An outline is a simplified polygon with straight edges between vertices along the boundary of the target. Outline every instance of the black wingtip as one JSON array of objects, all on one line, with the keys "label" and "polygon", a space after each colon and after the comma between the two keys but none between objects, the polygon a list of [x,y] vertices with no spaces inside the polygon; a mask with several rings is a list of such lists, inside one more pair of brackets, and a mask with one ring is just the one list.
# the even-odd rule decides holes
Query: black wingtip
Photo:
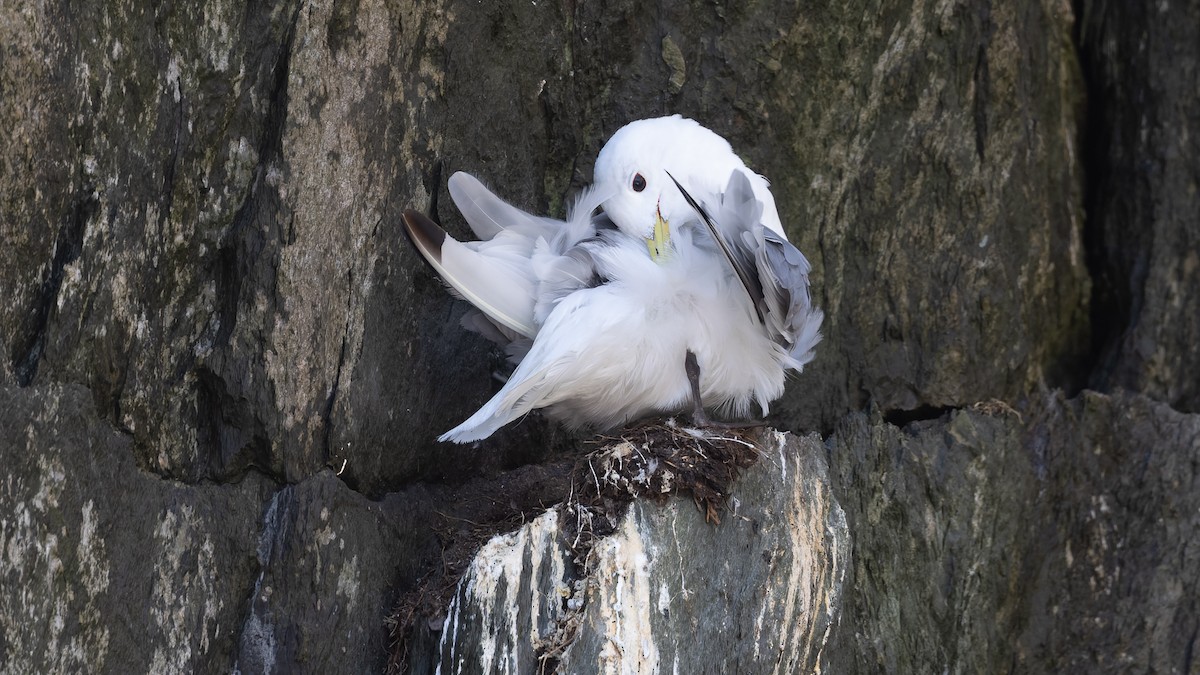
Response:
[{"label": "black wingtip", "polygon": [[735,259],[731,251],[730,244],[720,232],[708,213],[683,187],[669,172],[665,172],[675,184],[686,201],[702,219],[713,239],[718,245],[731,269],[735,272],[749,296],[760,323],[765,323],[765,319],[762,309],[759,305],[759,300],[762,296],[761,283],[759,281],[757,293],[755,289],[755,281],[749,276],[747,271],[742,269]]},{"label": "black wingtip", "polygon": [[406,209],[402,216],[405,233],[414,247],[424,255],[440,264],[442,247],[447,235],[445,231],[424,214],[412,209]]},{"label": "black wingtip", "polygon": [[668,170],[667,174],[679,190],[689,205],[701,215],[707,223],[711,220],[707,213],[693,198],[673,176]]}]

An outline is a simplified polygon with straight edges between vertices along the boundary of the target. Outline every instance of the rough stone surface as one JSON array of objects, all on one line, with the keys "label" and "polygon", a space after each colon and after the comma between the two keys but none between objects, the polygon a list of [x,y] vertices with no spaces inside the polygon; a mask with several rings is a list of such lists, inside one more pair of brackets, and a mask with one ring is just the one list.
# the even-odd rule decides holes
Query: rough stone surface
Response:
[{"label": "rough stone surface", "polygon": [[21,391],[7,384],[0,388],[0,429],[5,475],[0,484],[0,667],[8,673],[129,671],[140,672],[228,672],[238,637],[238,627],[249,599],[246,590],[257,569],[253,553],[262,501],[273,486],[254,474],[237,484],[185,486],[136,470],[129,439],[95,416],[89,392],[79,385],[41,385]]},{"label": "rough stone surface", "polygon": [[825,649],[839,614],[843,584],[850,561],[850,537],[842,509],[833,498],[825,463],[825,448],[815,436],[799,438],[771,431],[762,435],[761,462],[734,485],[731,506],[719,525],[710,524],[689,498],[675,497],[662,506],[646,501],[635,501],[612,534],[593,546],[591,568],[581,584],[569,545],[570,535],[559,511],[551,511],[514,533],[497,537],[484,546],[461,583],[446,619],[441,640],[441,673],[536,673],[540,664],[536,657],[563,624],[578,623],[574,638],[557,658],[560,672],[809,672],[823,668],[829,659]]},{"label": "rough stone surface", "polygon": [[[519,206],[560,215],[608,135],[633,118],[680,111],[725,134],[753,167],[771,178],[789,234],[813,262],[814,295],[828,316],[819,357],[772,410],[775,427],[826,436],[833,494],[845,510],[855,551],[842,594],[842,616],[821,658],[840,672],[972,671],[1014,662],[1018,670],[1195,670],[1194,469],[1200,299],[1197,109],[1200,3],[923,0],[887,5],[861,0],[820,7],[766,0],[747,3],[602,3],[333,0],[189,4],[86,1],[0,4],[0,463],[0,669],[7,671],[377,671],[390,662],[389,605],[432,579],[447,583],[470,562],[462,550],[563,500],[582,440],[532,416],[477,447],[439,446],[432,440],[492,395],[503,356],[456,324],[461,313],[394,226],[403,207],[427,209],[459,236],[467,230],[444,195],[446,176],[467,169]],[[435,662],[437,613],[417,627],[412,664]],[[729,593],[726,619],[763,606]],[[664,513],[639,504],[642,534]]]},{"label": "rough stone surface", "polygon": [[1046,490],[1038,495],[1043,511],[1035,521],[1038,533],[1028,539],[1046,551],[1029,579],[1037,592],[1030,596],[1031,618],[1022,639],[1016,663],[1043,664],[1046,671],[1195,673],[1200,666],[1196,653],[1200,622],[1200,573],[1200,425],[1200,414],[1183,414],[1141,395],[1119,394],[1112,397],[1088,393],[1073,401],[1054,400],[1029,424],[1027,445]]},{"label": "rough stone surface", "polygon": [[[1192,543],[1200,532],[1197,485],[1200,462],[1200,416],[1181,414],[1139,395],[1106,396],[1089,391],[1073,401],[1049,394],[1018,412],[990,403],[901,429],[860,416],[849,417],[830,441],[835,492],[846,510],[854,542],[855,560],[839,629],[831,646],[833,672],[985,672],[1007,663],[1017,672],[1196,672],[1193,652],[1200,613],[1196,605],[1198,553]],[[902,627],[903,639],[882,639]]]},{"label": "rough stone surface", "polygon": [[81,385],[0,386],[0,455],[6,468],[0,494],[0,673],[50,672],[383,672],[388,662],[391,637],[386,622],[401,591],[415,585],[448,538],[458,535],[454,523],[505,521],[517,513],[549,506],[538,495],[565,493],[565,472],[537,466],[457,486],[416,486],[373,501],[347,487],[331,470],[283,487],[253,470],[237,482],[190,485],[164,479],[136,467],[131,439],[98,416],[90,393]]},{"label": "rough stone surface", "polygon": [[414,516],[429,517],[423,510],[407,509],[403,499],[391,497],[377,504],[350,490],[329,471],[274,493],[264,514],[255,552],[259,567],[237,650],[237,669],[244,673],[316,671],[377,672],[384,670],[389,637],[383,626],[396,600],[396,588],[413,580],[413,571],[395,551],[426,546]]},{"label": "rough stone surface", "polygon": [[837,493],[845,508],[856,545],[847,599],[831,653],[835,654],[832,672],[989,672],[998,664],[1013,662],[1012,642],[1023,626],[1033,582],[1029,573],[1030,527],[1040,488],[1032,457],[1023,446],[1019,414],[1001,409],[994,415],[958,410],[936,420],[914,423],[902,429],[860,413],[845,420],[830,440],[830,460]]},{"label": "rough stone surface", "polygon": [[1088,94],[1094,114],[1087,127],[1091,224],[1088,246],[1096,273],[1097,294],[1093,309],[1099,362],[1092,376],[1095,387],[1119,386],[1141,391],[1187,412],[1200,412],[1200,308],[1200,158],[1200,6],[1199,1],[1149,3],[1084,2],[1080,32],[1081,54],[1089,74]]},{"label": "rough stone surface", "polygon": [[811,672],[823,669],[827,658],[826,647],[836,620],[851,547],[845,516],[831,493],[821,445],[812,435],[801,439],[774,434],[764,441],[761,463],[736,485],[731,510],[714,529],[689,500],[675,499],[665,508],[637,501],[615,535],[597,544],[599,585],[588,589],[580,634],[562,657],[563,672],[651,672],[750,671],[763,672]]},{"label": "rough stone surface", "polygon": [[766,126],[747,137],[774,138],[776,142],[756,145],[765,158],[754,163],[772,176],[799,248],[810,253],[818,282],[818,303],[827,311],[826,341],[809,378],[793,389],[781,407],[782,419],[827,429],[846,411],[873,402],[887,412],[962,405],[988,397],[1009,398],[1041,380],[1069,385],[1077,351],[1086,339],[1086,279],[1081,238],[1081,180],[1075,138],[1079,108],[1079,73],[1069,40],[1071,14],[1065,3],[990,3],[916,2],[882,11],[844,4],[825,10],[800,9],[771,55],[781,65],[773,77],[749,79],[764,84]]},{"label": "rough stone surface", "polygon": [[525,673],[538,671],[540,646],[551,639],[566,612],[566,599],[573,591],[571,552],[563,545],[557,510],[549,510],[513,533],[497,536],[485,544],[471,562],[446,613],[437,650],[440,658],[430,663],[410,662],[413,671],[438,669],[446,673]]}]

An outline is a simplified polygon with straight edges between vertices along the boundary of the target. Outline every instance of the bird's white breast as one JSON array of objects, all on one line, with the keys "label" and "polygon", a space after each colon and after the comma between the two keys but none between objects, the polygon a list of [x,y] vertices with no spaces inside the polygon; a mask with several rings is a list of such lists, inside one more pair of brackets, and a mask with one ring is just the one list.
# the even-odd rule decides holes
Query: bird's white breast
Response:
[{"label": "bird's white breast", "polygon": [[[655,412],[684,408],[690,401],[690,390],[683,363],[688,350],[696,354],[701,371],[701,395],[706,404],[735,416],[746,416],[756,403],[765,415],[768,402],[782,394],[784,382],[779,349],[761,328],[746,295],[714,250],[693,243],[690,230],[676,232],[676,254],[662,265],[649,259],[642,244],[628,237],[595,252],[608,283],[570,295],[552,312],[541,332],[553,332],[558,358],[571,360],[570,368],[586,376],[586,386],[565,387],[549,400],[549,413],[567,420],[610,427]],[[546,353],[535,358],[558,360]]]}]

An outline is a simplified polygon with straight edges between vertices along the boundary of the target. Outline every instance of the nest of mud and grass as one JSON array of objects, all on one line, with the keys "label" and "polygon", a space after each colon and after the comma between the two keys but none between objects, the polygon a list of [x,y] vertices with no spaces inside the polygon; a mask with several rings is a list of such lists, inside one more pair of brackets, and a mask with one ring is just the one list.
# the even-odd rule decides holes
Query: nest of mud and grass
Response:
[{"label": "nest of mud and grass", "polygon": [[[615,531],[633,500],[643,498],[662,504],[673,494],[688,494],[709,523],[719,524],[734,480],[759,459],[757,428],[688,428],[670,419],[642,423],[612,435],[601,435],[587,443],[596,447],[574,464],[568,493],[558,507],[565,545],[571,550],[577,573],[556,630],[538,645],[539,671],[553,673],[564,650],[572,642],[580,624],[587,581],[594,566],[594,544]],[[403,595],[388,622],[393,641],[389,673],[402,672],[408,660],[411,636],[419,623],[438,624],[445,613],[458,584],[480,547],[495,535],[514,531],[532,514],[519,511],[507,519],[480,523],[442,523],[438,536],[443,545],[442,568],[427,575],[412,591]]]}]

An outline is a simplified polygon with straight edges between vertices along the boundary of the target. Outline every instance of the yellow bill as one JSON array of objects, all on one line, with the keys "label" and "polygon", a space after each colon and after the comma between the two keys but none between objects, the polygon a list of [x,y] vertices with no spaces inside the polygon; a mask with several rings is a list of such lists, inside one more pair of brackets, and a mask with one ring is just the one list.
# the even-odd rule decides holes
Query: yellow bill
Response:
[{"label": "yellow bill", "polygon": [[661,263],[667,260],[671,251],[669,223],[661,217],[661,212],[656,212],[653,234],[653,238],[646,238],[647,247],[651,258],[656,262]]}]

